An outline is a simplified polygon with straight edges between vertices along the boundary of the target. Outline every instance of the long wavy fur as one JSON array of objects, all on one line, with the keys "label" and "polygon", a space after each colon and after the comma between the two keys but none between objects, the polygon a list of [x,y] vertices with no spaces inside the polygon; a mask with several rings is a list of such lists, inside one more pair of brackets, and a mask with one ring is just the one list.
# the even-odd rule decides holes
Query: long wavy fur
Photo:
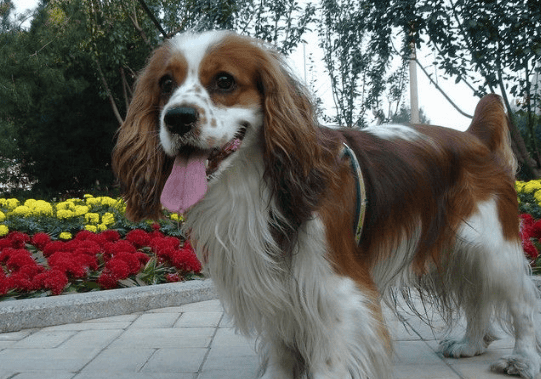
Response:
[{"label": "long wavy fur", "polygon": [[305,90],[287,70],[286,66],[279,56],[268,51],[265,64],[261,65],[260,81],[261,91],[264,97],[264,113],[265,117],[263,130],[264,146],[265,178],[280,214],[273,215],[273,226],[282,247],[286,250],[290,250],[294,243],[298,227],[310,218],[313,211],[317,208],[323,194],[329,185],[337,179],[332,164],[335,160],[335,153],[327,148],[325,139],[319,130],[311,101]]},{"label": "long wavy fur", "polygon": [[125,121],[118,133],[116,146],[113,152],[113,169],[119,181],[123,195],[127,205],[126,216],[130,219],[136,221],[146,218],[160,218],[161,214],[160,194],[172,167],[173,160],[167,157],[159,141],[159,125],[158,120],[160,111],[158,81],[156,77],[163,69],[163,62],[169,52],[165,46],[156,50],[145,70],[141,73],[136,85],[134,96]]}]

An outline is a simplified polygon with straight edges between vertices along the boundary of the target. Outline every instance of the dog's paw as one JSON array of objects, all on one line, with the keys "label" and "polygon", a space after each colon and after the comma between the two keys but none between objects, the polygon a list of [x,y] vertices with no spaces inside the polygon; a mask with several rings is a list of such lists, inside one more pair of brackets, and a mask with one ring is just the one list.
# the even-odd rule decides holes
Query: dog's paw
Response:
[{"label": "dog's paw", "polygon": [[457,358],[466,357],[470,357],[482,354],[486,351],[485,343],[477,344],[472,343],[465,339],[461,340],[447,339],[440,342],[439,351],[446,357]]},{"label": "dog's paw", "polygon": [[497,372],[505,373],[509,375],[513,375],[528,379],[534,379],[539,372],[539,362],[535,362],[521,355],[513,354],[499,359],[490,366],[490,370]]}]

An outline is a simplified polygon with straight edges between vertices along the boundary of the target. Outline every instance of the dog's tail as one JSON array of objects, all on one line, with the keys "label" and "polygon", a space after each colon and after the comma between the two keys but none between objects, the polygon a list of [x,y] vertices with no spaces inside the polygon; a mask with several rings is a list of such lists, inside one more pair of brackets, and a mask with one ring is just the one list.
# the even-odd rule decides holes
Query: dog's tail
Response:
[{"label": "dog's tail", "polygon": [[508,118],[501,97],[492,93],[483,97],[479,102],[476,108],[472,122],[467,131],[474,135],[494,153],[498,155],[509,170],[513,177],[517,171],[518,165],[511,146],[511,139],[508,124]]}]

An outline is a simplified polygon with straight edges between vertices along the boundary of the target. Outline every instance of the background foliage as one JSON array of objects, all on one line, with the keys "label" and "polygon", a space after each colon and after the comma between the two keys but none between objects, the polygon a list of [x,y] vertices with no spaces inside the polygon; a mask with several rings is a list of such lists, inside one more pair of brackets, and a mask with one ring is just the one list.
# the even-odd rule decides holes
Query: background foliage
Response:
[{"label": "background foliage", "polygon": [[138,0],[42,0],[29,29],[21,29],[19,20],[12,21],[9,17],[12,7],[11,0],[0,0],[0,184],[0,192],[16,194],[33,185],[33,194],[40,193],[45,197],[67,193],[83,193],[90,188],[107,193],[111,191],[114,181],[110,167],[110,157],[116,130],[122,122],[131,98],[133,83],[151,51],[164,39],[186,29],[232,28],[276,44],[284,54],[296,47],[314,15],[314,6],[301,7],[294,1],[238,1],[218,0],[200,1],[146,0],[145,4],[156,19],[152,20]]},{"label": "background foliage", "polygon": [[47,197],[68,192],[72,195],[92,189],[98,193],[110,193],[114,183],[110,167],[110,156],[116,130],[122,122],[132,95],[133,85],[150,52],[166,38],[186,29],[201,30],[216,28],[232,29],[270,42],[287,55],[306,38],[316,38],[324,53],[324,65],[331,80],[335,108],[321,113],[323,121],[345,126],[364,126],[370,122],[405,121],[409,113],[404,104],[404,92],[408,82],[406,66],[414,48],[432,49],[436,58],[433,64],[448,77],[467,84],[477,96],[496,91],[502,94],[511,112],[514,151],[522,165],[521,178],[541,177],[541,161],[538,143],[541,104],[539,87],[531,78],[541,70],[541,1],[478,2],[471,0],[394,0],[376,1],[324,0],[300,6],[296,0],[186,0],[41,0],[29,29],[21,28],[22,19],[12,19],[12,0],[0,0],[0,192],[14,194],[33,186],[33,191]]}]

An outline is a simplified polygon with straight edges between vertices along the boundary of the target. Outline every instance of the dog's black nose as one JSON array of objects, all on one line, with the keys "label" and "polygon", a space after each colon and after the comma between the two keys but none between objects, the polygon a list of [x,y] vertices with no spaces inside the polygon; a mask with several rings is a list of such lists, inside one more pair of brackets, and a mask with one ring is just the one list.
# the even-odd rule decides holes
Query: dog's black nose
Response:
[{"label": "dog's black nose", "polygon": [[184,135],[192,129],[195,125],[199,117],[199,115],[196,109],[191,107],[175,107],[177,108],[172,108],[167,111],[164,117],[165,124],[171,132],[180,136]]}]

